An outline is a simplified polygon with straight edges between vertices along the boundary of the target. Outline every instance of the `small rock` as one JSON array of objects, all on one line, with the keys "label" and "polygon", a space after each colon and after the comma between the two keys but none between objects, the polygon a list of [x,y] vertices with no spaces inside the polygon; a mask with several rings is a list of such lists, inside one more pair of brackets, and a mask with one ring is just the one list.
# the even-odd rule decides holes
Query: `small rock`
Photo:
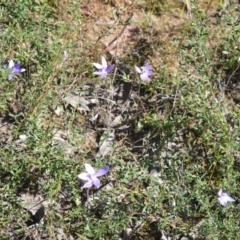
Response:
[{"label": "small rock", "polygon": [[123,233],[123,240],[131,239],[130,238],[132,233],[132,229],[130,228],[126,228]]}]

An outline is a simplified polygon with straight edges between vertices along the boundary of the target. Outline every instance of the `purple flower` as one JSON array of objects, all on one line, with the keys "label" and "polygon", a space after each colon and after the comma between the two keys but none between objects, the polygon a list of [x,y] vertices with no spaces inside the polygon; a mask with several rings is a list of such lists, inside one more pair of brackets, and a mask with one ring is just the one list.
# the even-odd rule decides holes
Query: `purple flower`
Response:
[{"label": "purple flower", "polygon": [[140,78],[143,82],[144,81],[150,82],[151,80],[149,76],[150,76],[154,74],[151,70],[152,66],[150,64],[145,66],[138,68],[140,67],[135,66],[135,70],[140,74]]},{"label": "purple flower", "polygon": [[21,68],[21,63],[19,62],[16,64],[14,64],[13,60],[10,60],[7,68],[10,72],[10,74],[8,76],[8,80],[12,80],[13,77],[17,74],[19,74],[27,70],[23,68]]},{"label": "purple flower", "polygon": [[68,54],[66,50],[64,50],[62,54],[63,60],[67,60],[68,56]]},{"label": "purple flower", "polygon": [[233,202],[236,200],[231,197],[230,196],[228,193],[222,191],[222,187],[218,192],[218,200],[222,206],[223,205],[225,207],[227,206],[227,202]]},{"label": "purple flower", "polygon": [[113,64],[108,66],[107,63],[106,59],[103,56],[102,58],[102,65],[98,63],[93,63],[93,64],[98,70],[98,71],[93,73],[93,74],[98,75],[103,79],[106,78],[109,72],[112,71],[115,65]]},{"label": "purple flower", "polygon": [[93,186],[96,186],[94,187],[99,188],[100,186],[100,180],[97,178],[104,175],[109,171],[109,167],[107,166],[106,166],[102,168],[96,172],[94,168],[89,164],[85,164],[85,170],[87,171],[78,175],[78,178],[84,181],[88,181],[81,187],[84,188],[89,188]]}]

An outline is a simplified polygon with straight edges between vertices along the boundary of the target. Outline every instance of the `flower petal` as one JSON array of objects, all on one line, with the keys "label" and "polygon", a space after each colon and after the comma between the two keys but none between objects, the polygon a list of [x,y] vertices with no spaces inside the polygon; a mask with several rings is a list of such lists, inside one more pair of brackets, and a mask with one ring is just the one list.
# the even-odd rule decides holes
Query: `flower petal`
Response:
[{"label": "flower petal", "polygon": [[66,50],[64,50],[62,54],[63,59],[66,60],[68,58],[68,54]]},{"label": "flower petal", "polygon": [[113,69],[115,65],[113,64],[111,65],[109,65],[106,69],[106,70],[108,73],[113,70]]},{"label": "flower petal", "polygon": [[12,80],[12,79],[14,76],[14,74],[9,74],[8,76],[8,80]]},{"label": "flower petal", "polygon": [[146,81],[150,82],[151,80],[146,72],[142,72],[144,73],[140,74],[140,77],[142,81]]},{"label": "flower petal", "polygon": [[150,70],[146,73],[150,76],[154,74],[155,73]]},{"label": "flower petal", "polygon": [[108,74],[105,70],[101,72],[101,78],[103,79],[107,77]]},{"label": "flower petal", "polygon": [[93,177],[92,182],[95,187],[98,188],[100,187],[100,181],[97,177]]},{"label": "flower petal", "polygon": [[107,68],[107,63],[106,59],[102,56],[102,67]]},{"label": "flower petal", "polygon": [[104,167],[97,171],[98,172],[94,175],[97,177],[99,177],[105,175],[109,170],[109,168],[110,167],[106,166]]},{"label": "flower petal", "polygon": [[222,193],[222,194],[221,198],[225,200],[224,201],[228,202],[228,201],[232,202],[236,202],[234,201],[236,200],[231,197],[226,193]]},{"label": "flower petal", "polygon": [[136,66],[135,67],[136,72],[141,73],[142,72],[140,68]]},{"label": "flower petal", "polygon": [[149,63],[148,65],[141,67],[143,71],[149,71],[152,67]]},{"label": "flower petal", "polygon": [[19,62],[16,64],[15,65],[13,68],[14,71],[18,73],[21,71],[21,63]]},{"label": "flower petal", "polygon": [[218,196],[220,197],[222,193],[222,187],[218,192]]},{"label": "flower petal", "polygon": [[218,200],[222,206],[223,204],[224,208],[227,204],[227,202],[225,201],[223,201],[225,200],[220,197],[218,197]]},{"label": "flower petal", "polygon": [[13,60],[11,59],[9,62],[8,68],[10,69],[13,68],[14,64]]},{"label": "flower petal", "polygon": [[90,175],[94,175],[95,173],[95,169],[89,164],[84,164],[85,166],[86,172]]},{"label": "flower petal", "polygon": [[84,172],[85,173],[80,173],[78,176],[78,178],[85,181],[89,181],[90,179],[89,174]]},{"label": "flower petal", "polygon": [[91,181],[89,181],[83,185],[82,188],[89,188],[93,186],[93,182]]},{"label": "flower petal", "polygon": [[102,75],[102,72],[100,71],[96,72],[93,72],[94,75]]},{"label": "flower petal", "polygon": [[26,70],[27,69],[21,68],[20,72],[25,72]]},{"label": "flower petal", "polygon": [[102,69],[103,67],[101,64],[97,63],[93,63],[94,66],[98,69]]}]

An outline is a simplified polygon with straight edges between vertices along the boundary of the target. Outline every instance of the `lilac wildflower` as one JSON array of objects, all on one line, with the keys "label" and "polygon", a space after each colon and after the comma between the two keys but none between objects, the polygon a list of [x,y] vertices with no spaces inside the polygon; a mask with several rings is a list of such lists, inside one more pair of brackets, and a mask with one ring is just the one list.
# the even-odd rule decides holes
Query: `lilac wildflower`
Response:
[{"label": "lilac wildflower", "polygon": [[93,74],[98,75],[103,79],[105,79],[110,71],[112,71],[115,65],[113,64],[108,66],[107,63],[106,59],[103,56],[102,58],[102,65],[98,63],[93,63],[93,64],[98,70],[98,71],[93,73]]},{"label": "lilac wildflower", "polygon": [[236,200],[231,197],[230,196],[228,193],[222,191],[222,187],[218,192],[218,200],[222,206],[223,205],[225,207],[227,206],[227,202],[233,202]]},{"label": "lilac wildflower", "polygon": [[150,64],[139,68],[138,66],[135,66],[135,70],[140,74],[140,78],[143,82],[144,81],[150,82],[151,81],[150,76],[154,74],[151,70],[152,66]]},{"label": "lilac wildflower", "polygon": [[10,72],[10,74],[8,76],[8,80],[12,80],[13,77],[17,74],[19,74],[27,70],[23,68],[21,68],[21,63],[19,62],[15,64],[14,64],[13,60],[10,60],[7,68]]},{"label": "lilac wildflower", "polygon": [[87,171],[78,175],[78,178],[84,181],[88,181],[81,187],[84,188],[89,188],[93,186],[96,186],[94,187],[99,188],[100,186],[100,180],[97,178],[104,175],[109,171],[109,167],[107,166],[106,166],[102,168],[96,172],[94,168],[89,164],[85,164],[85,170]]},{"label": "lilac wildflower", "polygon": [[68,54],[66,50],[64,50],[62,54],[63,60],[67,60],[68,58]]}]

